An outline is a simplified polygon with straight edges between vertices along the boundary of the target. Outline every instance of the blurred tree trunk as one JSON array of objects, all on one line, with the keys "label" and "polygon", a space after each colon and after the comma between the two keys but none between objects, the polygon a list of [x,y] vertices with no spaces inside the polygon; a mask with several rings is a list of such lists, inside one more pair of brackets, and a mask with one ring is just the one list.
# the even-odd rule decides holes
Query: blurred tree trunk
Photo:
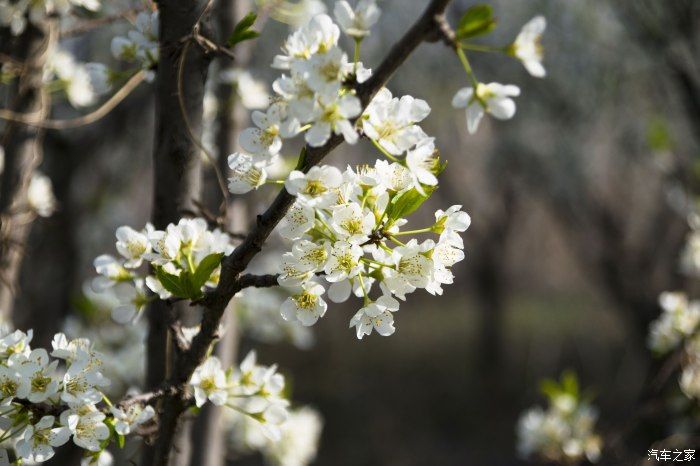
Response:
[{"label": "blurred tree trunk", "polygon": [[[79,253],[75,240],[76,218],[75,204],[71,198],[71,190],[78,161],[75,155],[79,152],[77,145],[57,132],[48,135],[44,143],[44,151],[48,156],[43,170],[51,180],[59,208],[51,217],[39,223],[33,230],[27,243],[32,253],[25,258],[21,282],[25,290],[16,305],[21,312],[16,318],[19,328],[32,328],[34,332],[33,342],[39,347],[49,347],[54,334],[59,331],[66,317],[70,313],[78,275]],[[55,267],[46,267],[45,264],[61,264]],[[52,283],[51,287],[46,287],[46,283]]]},{"label": "blurred tree trunk", "polygon": [[474,291],[480,314],[480,330],[478,336],[479,373],[484,375],[484,388],[491,390],[500,386],[498,378],[502,371],[503,356],[502,352],[504,321],[508,294],[507,281],[507,249],[516,203],[513,186],[506,175],[498,180],[493,180],[498,189],[496,213],[490,216],[487,229],[481,231],[472,259],[475,287]]},{"label": "blurred tree trunk", "polygon": [[[217,104],[216,129],[215,141],[216,161],[220,173],[225,174],[228,170],[227,156],[237,149],[237,135],[246,123],[247,117],[246,109],[238,101],[234,86],[219,79],[222,74],[234,70],[234,64],[227,57],[222,57],[216,62],[215,92]],[[190,466],[224,466],[226,462],[226,432],[222,422],[223,408],[207,403],[194,424],[192,444],[194,445]],[[236,300],[230,300],[224,316],[225,334],[216,347],[216,353],[225,368],[236,364],[239,340],[236,310]],[[235,25],[251,8],[251,2],[247,0],[219,0],[215,10],[217,35],[222,42],[233,29]],[[237,199],[225,206],[224,221],[232,231],[243,231],[248,224],[246,204],[243,198]],[[208,174],[211,179],[208,183],[210,194],[209,207],[214,211],[220,207],[225,200],[211,169]],[[236,67],[243,69],[249,64],[253,43],[248,42],[239,45],[236,49]]]},{"label": "blurred tree trunk", "polygon": [[[32,176],[42,157],[43,130],[7,121],[1,144],[5,150],[5,164],[0,186],[0,318],[11,318],[26,241],[35,215],[29,210],[27,193]],[[49,99],[42,89],[43,69],[55,34],[54,25],[50,20],[38,27],[29,22],[24,33],[15,39],[8,39],[9,55],[23,66],[19,76],[13,83],[9,96],[9,108],[18,113],[35,113],[44,117],[49,114]]]},{"label": "blurred tree trunk", "polygon": [[[186,46],[183,40],[191,34],[195,24],[207,7],[208,2],[204,0],[162,0],[157,3],[160,15],[160,56],[156,85],[156,111],[154,153],[154,192],[152,222],[157,229],[165,229],[169,223],[178,223],[183,210],[194,210],[194,201],[200,200],[201,170],[200,150],[189,134],[190,130],[195,137],[201,137],[203,99],[209,59],[198,45]],[[168,375],[168,368],[177,363],[178,358],[168,330],[176,317],[174,307],[158,299],[148,309],[149,334],[147,341],[147,388],[152,389],[162,383]],[[174,450],[178,452],[187,436],[181,427],[178,434],[162,429],[154,447],[147,447],[144,451],[142,465],[165,466],[169,464],[185,464],[185,455],[171,454],[170,445],[175,444]],[[181,110],[178,96],[181,88],[185,117]],[[162,415],[161,423],[176,422]],[[183,65],[180,84],[178,75],[182,59]],[[177,435],[174,442],[170,435]],[[187,50],[183,56],[185,46]]]}]

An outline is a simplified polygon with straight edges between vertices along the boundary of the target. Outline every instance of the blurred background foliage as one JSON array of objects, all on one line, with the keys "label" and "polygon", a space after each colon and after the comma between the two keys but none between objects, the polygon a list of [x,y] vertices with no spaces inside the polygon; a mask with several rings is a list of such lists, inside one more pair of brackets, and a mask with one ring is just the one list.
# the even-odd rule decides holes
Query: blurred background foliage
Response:
[{"label": "blurred background foliage", "polygon": [[[443,299],[417,294],[397,315],[397,333],[390,338],[371,337],[358,342],[346,325],[352,309],[335,304],[314,329],[317,344],[308,351],[285,345],[257,345],[263,361],[276,361],[291,380],[295,400],[318,407],[326,420],[317,464],[338,466],[499,465],[520,464],[516,457],[515,425],[522,410],[542,401],[538,381],[569,368],[577,371],[581,384],[596,390],[601,433],[619,432],[635,408],[640,389],[655,365],[645,346],[648,323],[658,315],[658,293],[685,286],[677,264],[688,228],[686,218],[700,184],[700,3],[692,0],[497,0],[492,3],[500,24],[484,42],[506,44],[534,14],[544,14],[549,22],[544,38],[548,76],[541,80],[531,79],[519,63],[501,56],[472,54],[471,60],[479,79],[517,84],[522,90],[515,119],[504,123],[486,119],[477,135],[467,136],[464,114],[450,107],[451,95],[468,83],[456,57],[441,45],[423,45],[390,84],[395,95],[410,94],[428,101],[433,109],[423,128],[438,139],[442,157],[450,163],[423,219],[437,207],[459,203],[472,215],[472,227],[465,235],[468,259],[455,270],[457,286],[448,287]],[[141,227],[150,216],[153,86],[144,85],[111,115],[93,126],[48,134],[42,170],[52,178],[60,209],[53,217],[37,221],[27,248],[16,312],[21,327],[35,327],[36,340],[45,344],[66,318],[85,306],[79,299],[84,281],[93,275],[91,259],[112,247],[114,229],[123,224]],[[424,7],[422,0],[383,0],[381,22],[363,46],[363,62],[371,68]],[[252,49],[250,72],[269,84],[277,72],[268,67],[288,28],[270,20]],[[110,37],[129,25],[118,25],[67,41],[79,59],[109,62]],[[658,431],[646,431],[627,442],[611,465],[646,460],[647,441]],[[339,148],[327,161],[334,165],[374,160],[373,148],[364,141],[356,146]],[[273,193],[264,189],[247,204],[250,218],[262,209]],[[473,2],[458,0],[452,10],[452,23]],[[59,117],[75,113],[67,104],[54,110]],[[241,355],[254,344],[244,339]],[[124,2],[108,2],[117,11]]]}]

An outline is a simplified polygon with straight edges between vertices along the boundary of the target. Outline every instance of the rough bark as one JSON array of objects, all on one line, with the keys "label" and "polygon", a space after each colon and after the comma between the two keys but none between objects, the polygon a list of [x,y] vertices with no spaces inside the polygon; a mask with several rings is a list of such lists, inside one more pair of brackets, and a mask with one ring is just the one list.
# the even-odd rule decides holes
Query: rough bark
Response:
[{"label": "rough bark", "polygon": [[[160,0],[158,4],[160,19],[160,56],[156,85],[156,114],[154,152],[154,192],[152,222],[156,228],[163,229],[170,223],[179,221],[182,210],[192,210],[200,195],[200,151],[190,136],[190,130],[196,136],[201,134],[203,96],[209,60],[200,47],[187,47],[186,55],[182,57],[184,44],[205,9],[208,2],[201,0]],[[172,346],[169,336],[169,328],[175,317],[175,309],[161,301],[157,301],[148,309],[149,334],[147,342],[147,387],[153,389],[169,377],[168,368],[178,364],[177,355],[171,355]],[[168,465],[175,436],[183,406],[176,410],[168,409],[166,404],[160,420],[171,428],[161,433],[154,446],[145,448],[143,464]],[[178,95],[181,88],[184,112],[181,111]],[[181,58],[183,60],[181,78],[179,83]]]},{"label": "rough bark", "polygon": [[[17,290],[19,273],[27,239],[34,216],[28,208],[27,195],[29,185],[36,167],[41,159],[42,130],[8,122],[0,144],[5,148],[5,165],[0,185],[0,318],[11,318],[14,300]],[[43,68],[48,54],[52,37],[53,25],[48,22],[40,28],[30,24],[22,35],[16,39],[16,45],[12,48],[13,58],[24,64],[22,72],[12,87],[9,105],[12,110],[21,113],[32,113],[45,117],[49,112],[48,97],[43,93],[42,86]]]}]

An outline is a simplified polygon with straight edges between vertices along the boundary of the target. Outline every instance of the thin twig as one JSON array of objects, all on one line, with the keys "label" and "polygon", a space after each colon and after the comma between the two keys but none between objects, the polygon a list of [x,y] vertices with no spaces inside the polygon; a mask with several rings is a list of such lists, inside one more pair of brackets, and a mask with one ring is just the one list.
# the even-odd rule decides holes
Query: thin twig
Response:
[{"label": "thin twig", "polygon": [[41,128],[59,130],[79,127],[94,123],[104,117],[120,103],[144,80],[145,74],[143,71],[138,71],[114,94],[103,104],[99,108],[92,112],[83,116],[71,119],[59,120],[44,119],[33,114],[23,114],[4,109],[0,109],[0,119],[11,121],[18,123]]},{"label": "thin twig", "polygon": [[61,38],[71,37],[89,32],[98,27],[112,23],[123,19],[127,19],[145,10],[142,8],[133,8],[128,10],[94,19],[89,20],[85,20],[70,28],[62,31],[61,32]]}]

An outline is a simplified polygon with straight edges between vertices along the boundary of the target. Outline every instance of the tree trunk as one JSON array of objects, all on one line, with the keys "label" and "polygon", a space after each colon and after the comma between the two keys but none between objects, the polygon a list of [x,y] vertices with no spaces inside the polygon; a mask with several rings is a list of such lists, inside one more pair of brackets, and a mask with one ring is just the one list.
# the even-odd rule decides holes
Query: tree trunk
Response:
[{"label": "tree trunk", "polygon": [[[169,224],[179,221],[182,210],[192,210],[200,195],[201,176],[200,151],[189,135],[190,131],[198,138],[201,133],[203,98],[209,60],[198,45],[187,46],[183,40],[189,36],[208,2],[203,0],[161,0],[158,4],[160,19],[160,56],[156,86],[156,112],[154,154],[154,193],[152,221],[156,228],[163,229]],[[169,328],[175,317],[175,310],[162,301],[155,301],[148,310],[149,333],[147,343],[147,388],[155,388],[168,378],[168,368],[177,363],[177,355],[172,355],[173,347],[169,334]],[[178,410],[178,416],[174,417],[170,415],[161,417],[161,427],[155,446],[145,448],[142,465],[167,466],[172,455],[170,451],[177,428],[176,423],[182,410]],[[179,92],[180,88],[186,121],[180,107]],[[183,59],[180,84],[178,73]]]},{"label": "tree trunk", "polygon": [[[36,167],[41,161],[43,130],[15,123],[8,122],[1,143],[5,150],[5,165],[0,185],[0,319],[10,319],[18,286],[18,279],[26,242],[34,215],[29,209],[27,195],[30,182]],[[51,45],[53,24],[47,22],[43,27],[37,27],[29,23],[24,33],[17,38],[16,47],[12,48],[15,59],[25,64],[22,72],[10,93],[10,108],[17,113],[37,113],[45,117],[49,110],[48,98],[42,91],[43,68]]]}]

